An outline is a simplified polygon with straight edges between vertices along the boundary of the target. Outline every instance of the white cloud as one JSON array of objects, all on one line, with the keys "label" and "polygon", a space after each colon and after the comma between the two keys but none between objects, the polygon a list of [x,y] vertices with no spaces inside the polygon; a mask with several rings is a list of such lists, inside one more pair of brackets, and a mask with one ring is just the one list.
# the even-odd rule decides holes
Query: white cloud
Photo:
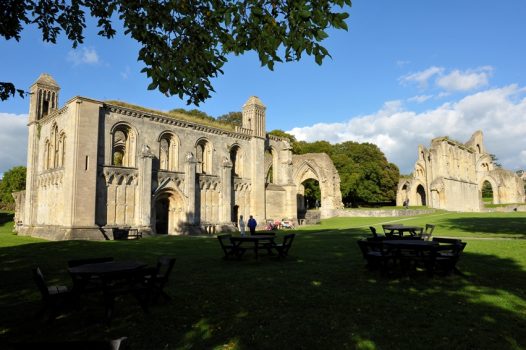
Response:
[{"label": "white cloud", "polygon": [[26,165],[27,153],[27,142],[28,126],[27,128],[28,117],[26,114],[18,115],[0,112],[0,173],[3,173],[12,168],[13,166]]},{"label": "white cloud", "polygon": [[410,83],[415,82],[422,88],[427,86],[429,79],[438,74],[440,74],[444,71],[444,67],[433,66],[425,70],[403,76],[399,80],[403,83]]},{"label": "white cloud", "polygon": [[89,48],[83,47],[78,50],[69,50],[67,57],[67,61],[72,62],[75,67],[82,64],[87,64],[94,65],[100,63],[99,57],[95,49],[91,47]]},{"label": "white cloud", "polygon": [[386,103],[379,111],[369,115],[354,117],[345,122],[335,123],[324,123],[293,129],[288,132],[305,141],[328,140],[334,143],[347,141],[370,142],[379,146],[390,161],[398,165],[403,174],[411,173],[417,157],[417,148],[419,144],[429,147],[432,137],[447,136],[464,143],[468,141],[476,130],[483,130],[485,146],[488,152],[496,155],[502,165],[509,170],[526,169],[526,143],[523,138],[526,133],[526,100],[524,88],[513,85],[500,88],[486,90],[465,97],[458,101],[443,104],[433,109],[419,113],[403,109],[399,101]]},{"label": "white cloud", "polygon": [[409,98],[408,99],[409,103],[410,102],[422,103],[428,100],[434,96],[431,95],[419,95]]},{"label": "white cloud", "polygon": [[485,66],[487,67],[482,67],[475,70],[469,70],[465,71],[455,70],[448,74],[440,77],[437,79],[436,84],[447,91],[466,91],[471,90],[488,85],[488,80],[492,72],[492,67]]},{"label": "white cloud", "polygon": [[129,66],[126,66],[123,72],[120,73],[121,76],[123,80],[127,80],[129,76],[131,71]]}]

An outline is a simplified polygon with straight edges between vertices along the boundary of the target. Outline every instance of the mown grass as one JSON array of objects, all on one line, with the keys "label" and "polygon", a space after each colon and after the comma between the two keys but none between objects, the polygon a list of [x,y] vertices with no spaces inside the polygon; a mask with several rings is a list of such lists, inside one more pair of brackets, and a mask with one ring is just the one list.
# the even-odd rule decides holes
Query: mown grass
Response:
[{"label": "mown grass", "polygon": [[[526,241],[524,237],[526,213],[457,214],[438,213],[408,218],[338,218],[323,221],[321,225],[300,227],[288,259],[280,260],[265,256],[256,261],[249,254],[241,261],[224,261],[217,240],[212,237],[158,237],[132,241],[89,242],[85,241],[50,242],[32,238],[13,236],[9,222],[0,227],[1,290],[0,301],[0,339],[4,341],[35,339],[96,339],[128,336],[130,349],[497,349],[526,349]],[[114,319],[110,327],[102,323],[103,309],[98,299],[86,299],[81,310],[65,315],[50,325],[33,317],[39,305],[39,295],[31,278],[30,267],[40,265],[52,283],[70,284],[65,262],[73,258],[110,255],[118,259],[136,259],[152,264],[162,254],[176,256],[177,263],[168,289],[174,300],[154,307],[145,315],[132,298],[117,302]],[[402,222],[409,225],[436,224],[435,235],[463,238],[468,244],[458,267],[465,275],[427,277],[425,273],[384,277],[365,268],[355,240],[369,235],[368,226],[373,225],[381,231],[380,225],[389,222]]]}]

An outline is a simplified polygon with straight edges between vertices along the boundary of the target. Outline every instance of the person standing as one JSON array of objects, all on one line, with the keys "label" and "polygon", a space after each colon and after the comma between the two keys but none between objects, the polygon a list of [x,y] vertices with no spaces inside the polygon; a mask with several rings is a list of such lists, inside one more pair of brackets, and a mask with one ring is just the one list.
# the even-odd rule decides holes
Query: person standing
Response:
[{"label": "person standing", "polygon": [[257,221],[254,219],[252,215],[250,215],[250,217],[247,223],[248,228],[249,227],[251,236],[252,235],[255,235],[255,230],[257,225]]},{"label": "person standing", "polygon": [[239,221],[238,223],[240,231],[241,236],[245,236],[245,223],[243,217],[243,215],[240,215]]}]

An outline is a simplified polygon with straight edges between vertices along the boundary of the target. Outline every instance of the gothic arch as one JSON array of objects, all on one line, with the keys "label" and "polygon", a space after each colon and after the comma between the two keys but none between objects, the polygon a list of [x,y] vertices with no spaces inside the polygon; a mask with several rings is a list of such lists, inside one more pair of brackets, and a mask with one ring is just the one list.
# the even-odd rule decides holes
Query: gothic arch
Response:
[{"label": "gothic arch", "polygon": [[276,183],[278,178],[279,160],[279,152],[274,146],[270,146],[265,149],[264,160],[265,179],[266,183]]},{"label": "gothic arch", "polygon": [[173,133],[169,131],[165,131],[160,134],[158,138],[159,148],[159,166],[161,170],[176,171],[179,169],[179,157],[180,141],[178,137]]},{"label": "gothic arch", "polygon": [[245,159],[245,154],[243,150],[239,144],[235,143],[228,148],[230,157],[229,157],[232,164],[232,173],[234,176],[242,178],[244,176],[245,164],[244,165]]},{"label": "gothic arch", "polygon": [[493,204],[498,204],[500,203],[499,192],[499,183],[492,176],[487,175],[483,176],[479,182],[478,186],[479,190],[479,196],[482,201],[482,190],[483,186],[486,181],[491,185],[493,193]]},{"label": "gothic arch", "polygon": [[324,154],[305,154],[303,155],[293,155],[293,161],[292,180],[299,194],[301,194],[303,182],[308,179],[313,179],[318,181],[321,193],[321,205],[322,217],[326,217],[330,215],[330,210],[338,209],[343,207],[340,189],[340,179],[336,169],[328,155]]},{"label": "gothic arch", "polygon": [[185,197],[177,188],[169,186],[162,189],[154,194],[152,202],[152,227],[155,234],[163,234],[174,235],[180,233],[182,227],[187,220],[186,215],[186,211],[187,205]]},{"label": "gothic arch", "polygon": [[213,170],[212,158],[213,148],[212,143],[206,138],[202,138],[198,139],[195,145],[195,151],[196,155],[195,156],[197,161],[196,168],[196,173],[208,174],[212,174]]},{"label": "gothic arch", "polygon": [[119,122],[112,126],[110,133],[111,164],[116,166],[131,167],[136,167],[136,156],[138,133],[136,129],[129,124],[124,122]]}]

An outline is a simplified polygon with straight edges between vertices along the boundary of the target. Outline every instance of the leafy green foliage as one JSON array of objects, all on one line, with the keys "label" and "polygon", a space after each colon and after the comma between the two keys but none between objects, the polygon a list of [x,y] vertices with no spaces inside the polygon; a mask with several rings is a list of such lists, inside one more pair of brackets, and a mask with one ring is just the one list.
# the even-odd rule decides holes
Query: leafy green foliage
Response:
[{"label": "leafy green foliage", "polygon": [[16,166],[5,172],[1,181],[0,182],[0,206],[5,207],[9,207],[9,204],[15,203],[11,193],[25,189],[26,181],[26,166]]},{"label": "leafy green foliage", "polygon": [[217,120],[225,123],[229,123],[234,125],[241,126],[242,124],[242,113],[240,112],[230,112],[228,113],[217,117]]},{"label": "leafy green foliage", "polygon": [[485,199],[492,199],[493,197],[493,190],[491,185],[489,181],[484,181],[482,188],[482,198]]},{"label": "leafy green foliage", "polygon": [[55,43],[62,30],[75,47],[84,42],[83,31],[86,27],[85,16],[87,12],[98,21],[99,35],[110,38],[116,34],[111,21],[119,17],[126,33],[141,45],[137,58],[146,64],[142,71],[152,80],[147,89],[156,89],[168,96],[177,95],[181,98],[188,96],[187,103],[197,105],[210,97],[210,92],[214,91],[210,79],[223,73],[222,68],[229,54],[239,55],[249,51],[256,51],[262,65],[272,70],[276,62],[301,60],[303,53],[313,57],[318,65],[330,53],[319,43],[328,37],[327,29],[331,28],[347,30],[348,13],[337,10],[351,5],[351,0],[300,0],[296,1],[262,0],[245,0],[241,1],[221,0],[189,1],[169,0],[165,1],[121,0],[76,0],[69,2],[58,0],[37,1],[33,0],[9,0],[0,2],[0,35],[7,40],[11,39],[20,40],[23,25],[37,24],[42,33],[44,41]]},{"label": "leafy green foliage", "polygon": [[304,190],[304,198],[306,202],[307,204],[308,202],[307,209],[308,209],[316,207],[316,203],[321,203],[321,192],[319,184],[319,182],[313,179],[307,179],[307,180],[303,182]]}]

